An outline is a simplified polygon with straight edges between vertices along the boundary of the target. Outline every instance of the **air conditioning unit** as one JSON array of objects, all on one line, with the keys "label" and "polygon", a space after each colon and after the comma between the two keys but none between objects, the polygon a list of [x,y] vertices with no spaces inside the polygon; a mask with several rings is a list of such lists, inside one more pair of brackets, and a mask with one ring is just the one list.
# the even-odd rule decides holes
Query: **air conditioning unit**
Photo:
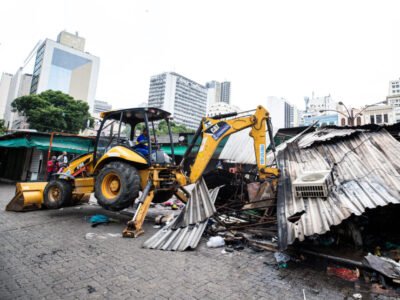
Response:
[{"label": "air conditioning unit", "polygon": [[296,178],[292,184],[293,194],[297,197],[301,197],[305,198],[309,197],[314,198],[324,198],[328,197],[329,193],[329,189],[333,183],[332,181],[331,170],[322,170],[320,171],[304,172],[297,178]]}]

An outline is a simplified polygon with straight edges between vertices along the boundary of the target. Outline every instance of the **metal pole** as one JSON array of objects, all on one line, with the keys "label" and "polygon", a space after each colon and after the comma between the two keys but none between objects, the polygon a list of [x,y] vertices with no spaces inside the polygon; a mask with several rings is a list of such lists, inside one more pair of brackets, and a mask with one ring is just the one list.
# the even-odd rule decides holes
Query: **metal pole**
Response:
[{"label": "metal pole", "polygon": [[198,138],[202,132],[203,128],[202,129],[203,123],[203,121],[202,121],[199,126],[195,134],[191,143],[185,152],[180,164],[181,168],[183,166],[184,162],[192,150]]},{"label": "metal pole", "polygon": [[49,145],[48,154],[47,161],[51,160],[50,159],[51,153],[52,144],[53,142],[54,132],[52,132],[50,138]]},{"label": "metal pole", "polygon": [[148,135],[148,146],[149,152],[148,157],[150,165],[151,163],[151,156],[152,148],[150,138],[150,131],[148,120],[147,111],[145,111],[144,115],[145,123]]},{"label": "metal pole", "polygon": [[171,129],[170,123],[168,117],[166,120],[169,134],[171,150],[171,154],[174,165],[175,164],[175,160],[174,147],[173,139]]}]

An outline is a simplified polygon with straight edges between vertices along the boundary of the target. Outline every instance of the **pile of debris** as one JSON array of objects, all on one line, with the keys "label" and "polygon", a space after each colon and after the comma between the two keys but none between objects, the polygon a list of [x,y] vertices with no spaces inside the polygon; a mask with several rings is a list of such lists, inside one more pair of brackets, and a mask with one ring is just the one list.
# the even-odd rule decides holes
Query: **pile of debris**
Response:
[{"label": "pile of debris", "polygon": [[[199,199],[208,199],[194,201],[197,210],[205,213],[191,219],[186,216],[181,216],[168,226],[145,243],[145,247],[169,250],[183,250],[196,247],[204,230],[210,235],[225,237],[225,243],[240,247],[245,244],[273,251],[282,251],[287,250],[292,253],[312,254],[331,259],[337,263],[373,271],[368,278],[380,278],[373,273],[378,273],[386,279],[385,283],[400,283],[400,235],[397,229],[400,222],[397,217],[400,210],[400,144],[383,128],[324,128],[317,130],[310,128],[277,147],[277,152],[268,154],[268,162],[274,162],[280,170],[281,174],[277,185],[272,181],[259,182],[253,165],[241,165],[239,161],[228,170],[215,170],[205,176],[205,181],[212,192],[208,193],[203,181],[202,189],[195,192]],[[340,267],[330,267],[329,272],[341,274]],[[310,186],[312,186],[317,193],[310,194]]]}]

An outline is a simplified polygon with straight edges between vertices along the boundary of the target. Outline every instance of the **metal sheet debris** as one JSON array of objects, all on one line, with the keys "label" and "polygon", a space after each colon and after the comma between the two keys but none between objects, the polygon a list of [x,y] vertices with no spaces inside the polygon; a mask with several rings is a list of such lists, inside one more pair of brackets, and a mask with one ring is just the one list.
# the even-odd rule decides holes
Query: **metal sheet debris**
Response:
[{"label": "metal sheet debris", "polygon": [[[310,133],[296,138],[294,142],[286,143],[277,154],[277,160],[281,173],[278,190],[277,210],[279,241],[279,246],[282,250],[297,239],[301,241],[307,236],[324,233],[330,230],[331,226],[339,224],[352,215],[361,215],[368,208],[374,208],[392,203],[400,204],[400,144],[384,129],[377,131],[338,129],[329,128]],[[291,182],[305,171],[325,170],[333,170],[334,184],[330,191],[328,198],[295,198],[292,192]],[[304,211],[297,222],[290,222],[288,218]],[[325,136],[325,142],[320,137]]]},{"label": "metal sheet debris", "polygon": [[179,251],[183,251],[196,248],[207,225],[209,217],[213,215],[215,211],[214,203],[218,194],[220,187],[208,191],[207,187],[203,179],[197,184],[196,184],[191,193],[191,198],[188,204],[182,212],[172,222],[161,229],[149,239],[144,242],[143,246],[144,248],[164,250]]}]

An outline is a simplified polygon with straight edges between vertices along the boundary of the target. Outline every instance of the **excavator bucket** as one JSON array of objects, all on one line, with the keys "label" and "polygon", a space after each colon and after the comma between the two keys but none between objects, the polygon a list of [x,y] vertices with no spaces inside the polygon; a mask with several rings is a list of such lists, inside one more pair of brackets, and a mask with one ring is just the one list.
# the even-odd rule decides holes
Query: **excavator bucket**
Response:
[{"label": "excavator bucket", "polygon": [[17,211],[17,212],[37,209],[41,208],[43,201],[43,193],[46,186],[48,182],[26,182],[22,183],[16,183],[16,191],[15,195],[6,207],[6,211]]}]

